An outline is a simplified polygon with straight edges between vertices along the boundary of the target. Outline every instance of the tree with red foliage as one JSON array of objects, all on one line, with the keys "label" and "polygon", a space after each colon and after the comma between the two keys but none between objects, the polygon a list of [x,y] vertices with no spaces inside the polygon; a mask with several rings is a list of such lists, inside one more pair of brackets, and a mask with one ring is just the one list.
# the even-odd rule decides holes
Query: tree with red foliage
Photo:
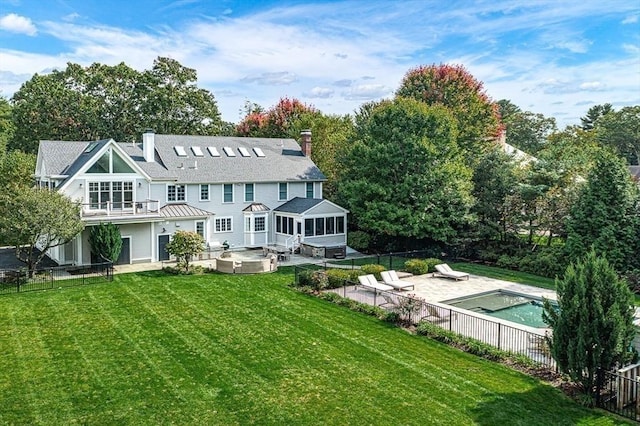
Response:
[{"label": "tree with red foliage", "polygon": [[479,153],[486,151],[500,133],[501,128],[497,105],[488,97],[483,88],[483,83],[474,78],[462,65],[434,65],[421,66],[408,70],[395,96],[411,98],[424,102],[430,105],[441,105],[450,110],[458,124],[458,145],[467,152],[467,157],[471,160],[478,157]]},{"label": "tree with red foliage", "polygon": [[291,134],[295,123],[305,114],[309,114],[320,113],[314,107],[303,103],[297,99],[284,97],[279,100],[277,104],[265,112],[259,109],[251,108],[237,127],[237,135],[242,136],[266,137],[277,138],[298,138],[297,134]]}]

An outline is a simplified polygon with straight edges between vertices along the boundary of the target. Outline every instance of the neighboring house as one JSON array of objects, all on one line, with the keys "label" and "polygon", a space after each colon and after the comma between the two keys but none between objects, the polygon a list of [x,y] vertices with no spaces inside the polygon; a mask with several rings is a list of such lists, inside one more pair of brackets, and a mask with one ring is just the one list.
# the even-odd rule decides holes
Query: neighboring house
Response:
[{"label": "neighboring house", "polygon": [[68,244],[51,249],[49,256],[60,264],[85,264],[90,262],[89,227],[102,222],[111,222],[119,226],[123,241],[122,252],[118,264],[165,260],[170,257],[164,248],[176,230],[195,231],[201,235],[210,247],[220,247],[225,241],[233,248],[250,248],[274,245],[290,248],[298,247],[331,248],[326,254],[332,255],[336,247],[346,248],[346,219],[348,211],[322,198],[323,181],[327,180],[311,159],[311,131],[301,132],[302,147],[293,139],[160,135],[146,130],[141,143],[116,143],[113,139],[87,142],[40,141],[35,176],[38,185],[57,190],[82,203],[83,232]]}]

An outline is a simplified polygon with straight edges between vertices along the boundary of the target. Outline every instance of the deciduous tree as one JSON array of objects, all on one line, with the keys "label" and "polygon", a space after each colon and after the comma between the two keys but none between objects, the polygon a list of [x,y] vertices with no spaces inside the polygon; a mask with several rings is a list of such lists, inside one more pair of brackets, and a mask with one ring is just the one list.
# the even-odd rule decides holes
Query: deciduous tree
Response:
[{"label": "deciduous tree", "polygon": [[581,385],[586,395],[594,397],[598,380],[602,384],[602,377],[597,374],[631,362],[636,355],[630,348],[636,331],[633,322],[633,297],[626,283],[618,278],[617,273],[604,257],[598,257],[593,250],[587,253],[585,257],[570,265],[562,278],[556,280],[558,307],[553,306],[548,300],[545,301],[543,317],[553,330],[549,340],[551,353],[561,371],[569,375],[573,381]]},{"label": "deciduous tree", "polygon": [[[80,206],[62,194],[48,189],[30,188],[12,195],[0,197],[0,234],[6,238],[6,244],[16,247],[16,257],[27,264],[29,270],[33,271],[49,249],[56,246],[65,244],[70,241],[84,228],[80,218]],[[34,248],[40,249],[40,253],[36,256]]]},{"label": "deciduous tree", "polygon": [[415,99],[431,105],[441,105],[450,110],[457,123],[458,133],[458,145],[465,151],[468,163],[473,165],[479,153],[484,152],[491,146],[501,130],[497,105],[490,100],[483,87],[483,83],[475,78],[461,65],[434,65],[420,66],[410,70],[406,73],[395,96]]},{"label": "deciduous tree", "polygon": [[204,247],[204,240],[201,235],[190,231],[177,231],[173,236],[172,240],[165,246],[168,253],[176,257],[178,264],[178,266],[184,268],[185,272],[189,272],[190,263],[193,257],[194,256],[202,252]]},{"label": "deciduous tree", "polygon": [[97,63],[86,68],[70,62],[64,70],[57,70],[45,75],[36,74],[13,95],[13,119],[16,130],[9,144],[10,148],[35,153],[40,139],[68,140],[93,140],[103,138],[112,138],[117,141],[128,141],[137,140],[145,129],[150,127],[159,133],[215,135],[223,129],[216,101],[211,93],[196,86],[197,75],[195,70],[183,66],[173,59],[157,58],[151,70],[139,72],[122,63],[113,67]]},{"label": "deciduous tree", "polygon": [[545,146],[547,142],[548,136],[557,130],[556,123],[554,118],[546,118],[544,115],[522,110],[507,100],[500,100],[498,103],[501,119],[506,131],[506,142],[511,145],[531,155],[536,156],[537,152]]},{"label": "deciduous tree", "polygon": [[595,125],[595,129],[597,133],[597,140],[604,145],[613,148],[618,154],[626,159],[629,164],[640,164],[640,106],[634,106],[630,107],[625,107],[618,111],[611,111],[596,121]]},{"label": "deciduous tree", "polygon": [[0,97],[0,156],[6,151],[6,149],[8,142],[12,137],[15,129],[13,122],[12,115],[12,108],[10,104],[6,98]]},{"label": "deciduous tree", "polygon": [[351,211],[356,227],[371,234],[403,239],[407,242],[423,239],[447,242],[456,237],[458,229],[471,221],[469,210],[472,202],[470,172],[466,166],[456,142],[456,123],[448,110],[441,106],[430,106],[423,102],[404,98],[364,106],[360,115],[356,116],[356,125],[349,151],[341,163],[343,170],[338,188],[340,202]]}]

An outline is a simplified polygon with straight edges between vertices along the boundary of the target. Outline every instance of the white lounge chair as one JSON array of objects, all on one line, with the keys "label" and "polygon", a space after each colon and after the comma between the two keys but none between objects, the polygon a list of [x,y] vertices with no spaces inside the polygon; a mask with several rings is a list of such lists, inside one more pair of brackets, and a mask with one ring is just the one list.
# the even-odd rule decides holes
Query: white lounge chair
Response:
[{"label": "white lounge chair", "polygon": [[464,279],[469,280],[469,274],[467,273],[452,270],[450,266],[447,263],[443,264],[435,265],[436,270],[438,275],[449,278],[453,278],[457,280],[461,280]]},{"label": "white lounge chair", "polygon": [[365,275],[358,276],[359,281],[361,286],[375,291],[375,292],[380,291],[389,291],[395,289],[391,286],[379,283],[373,274],[369,274]]},{"label": "white lounge chair", "polygon": [[390,270],[388,271],[382,271],[381,274],[384,283],[398,290],[408,289],[410,286],[413,290],[415,288],[413,283],[399,279],[399,278],[395,270]]}]

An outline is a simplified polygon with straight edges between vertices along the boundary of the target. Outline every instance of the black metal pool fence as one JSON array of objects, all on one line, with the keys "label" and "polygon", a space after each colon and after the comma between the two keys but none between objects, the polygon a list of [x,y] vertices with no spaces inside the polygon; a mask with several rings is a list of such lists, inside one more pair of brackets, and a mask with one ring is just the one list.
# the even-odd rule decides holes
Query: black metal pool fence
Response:
[{"label": "black metal pool fence", "polygon": [[30,270],[25,268],[0,270],[0,295],[16,293],[48,290],[66,287],[73,287],[91,284],[109,282],[113,280],[113,262],[96,263],[94,264],[52,267]]},{"label": "black metal pool fence", "polygon": [[[466,310],[439,303],[430,303],[415,297],[408,290],[406,295],[393,291],[375,291],[361,287],[358,283],[344,279],[340,286],[326,290],[359,302],[391,310],[399,314],[401,320],[416,324],[422,321],[427,321],[441,328],[466,337],[472,338],[505,351],[526,356],[545,367],[557,371],[557,364],[551,355],[543,332],[536,333],[487,318]],[[640,420],[640,364],[634,377],[622,372],[631,367],[605,373],[604,383],[598,388],[596,402],[598,407],[636,421]],[[326,263],[321,265],[295,266],[295,283],[299,283],[300,276],[303,272],[329,269],[336,265]],[[395,255],[379,256],[384,261],[372,263],[393,265]],[[342,262],[336,266],[349,269],[357,269],[356,263],[351,262]]]}]

